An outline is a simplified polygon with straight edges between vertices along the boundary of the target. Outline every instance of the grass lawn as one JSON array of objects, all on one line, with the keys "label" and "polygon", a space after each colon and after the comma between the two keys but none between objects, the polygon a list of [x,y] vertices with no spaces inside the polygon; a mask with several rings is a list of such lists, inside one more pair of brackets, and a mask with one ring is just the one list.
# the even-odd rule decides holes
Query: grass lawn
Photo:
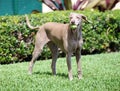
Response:
[{"label": "grass lawn", "polygon": [[51,73],[51,67],[50,69],[51,61],[52,60],[42,61],[37,61],[34,67],[33,74],[34,75],[28,75],[27,71],[29,62],[20,63],[5,65],[0,65],[0,91],[120,91],[120,52],[116,52],[118,53],[114,53],[102,54],[92,55],[82,56],[82,60],[83,78],[82,80],[78,80],[77,75],[77,71],[75,57],[72,58],[72,64],[74,79],[71,81],[68,80],[67,71],[67,67],[65,58],[59,58],[57,62],[57,76],[53,76]]}]

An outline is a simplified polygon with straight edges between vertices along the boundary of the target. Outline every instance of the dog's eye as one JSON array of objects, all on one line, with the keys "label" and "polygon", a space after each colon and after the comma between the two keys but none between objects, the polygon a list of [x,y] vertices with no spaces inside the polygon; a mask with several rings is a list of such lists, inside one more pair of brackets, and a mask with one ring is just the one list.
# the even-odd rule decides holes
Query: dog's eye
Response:
[{"label": "dog's eye", "polygon": [[77,16],[77,19],[79,19],[81,18]]},{"label": "dog's eye", "polygon": [[69,18],[72,19],[72,17]]}]

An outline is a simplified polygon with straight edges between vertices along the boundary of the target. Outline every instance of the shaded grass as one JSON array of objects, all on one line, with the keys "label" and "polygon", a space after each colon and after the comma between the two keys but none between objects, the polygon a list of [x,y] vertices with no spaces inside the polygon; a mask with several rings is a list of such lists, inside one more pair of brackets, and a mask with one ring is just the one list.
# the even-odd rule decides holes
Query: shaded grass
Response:
[{"label": "shaded grass", "polygon": [[28,63],[27,62],[14,64],[6,65],[0,65],[0,91],[120,91],[120,52],[116,53],[102,54],[96,55],[92,55],[82,56],[82,60],[83,78],[82,80],[78,80],[77,75],[77,71],[75,57],[72,58],[72,65],[74,78],[73,81],[69,81],[68,78],[67,73],[67,67],[65,58],[59,58],[57,62],[57,76],[54,76],[52,75],[50,66],[51,64],[51,60],[43,61],[37,61],[34,67],[34,71],[33,75],[28,75],[27,68],[28,70]]}]

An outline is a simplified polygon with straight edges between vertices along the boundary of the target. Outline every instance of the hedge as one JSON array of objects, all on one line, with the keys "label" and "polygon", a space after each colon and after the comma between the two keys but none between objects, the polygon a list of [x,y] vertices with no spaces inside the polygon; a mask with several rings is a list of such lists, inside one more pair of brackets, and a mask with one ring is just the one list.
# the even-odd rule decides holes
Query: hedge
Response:
[{"label": "hedge", "polygon": [[[82,30],[84,42],[82,53],[83,54],[94,53],[98,53],[116,51],[120,51],[120,11],[109,11],[105,12],[91,11],[75,11],[73,12],[81,13],[87,16],[88,18],[92,23],[90,23],[84,22],[83,25],[83,30]],[[11,63],[24,61],[28,61],[30,60],[32,56],[32,52],[34,48],[34,38],[36,32],[38,32],[34,30],[30,30],[26,25],[25,19],[24,15],[22,16],[0,16],[0,64]],[[37,25],[41,25],[47,22],[53,22],[68,23],[69,21],[69,13],[74,11],[55,11],[57,12],[35,14],[28,15],[30,20],[31,20],[32,25],[36,26]],[[45,47],[40,58],[42,59],[51,58],[51,55],[49,49],[46,47]]]}]

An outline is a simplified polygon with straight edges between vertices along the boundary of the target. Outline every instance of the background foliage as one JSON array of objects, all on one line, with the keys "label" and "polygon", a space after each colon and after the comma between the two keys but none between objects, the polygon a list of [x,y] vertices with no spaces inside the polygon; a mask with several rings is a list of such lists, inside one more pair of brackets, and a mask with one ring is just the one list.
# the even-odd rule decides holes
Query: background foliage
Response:
[{"label": "background foliage", "polygon": [[[104,12],[92,11],[74,11],[80,13],[81,13],[87,16],[90,21],[92,21],[92,23],[83,22],[83,32],[84,43],[83,47],[82,54],[95,53],[108,52],[115,51],[119,51],[120,49],[120,12],[118,11],[109,11],[102,13]],[[27,61],[31,59],[31,55],[34,47],[34,36],[37,31],[33,30],[31,30],[26,26],[25,17],[23,16],[0,16],[0,62],[1,64],[8,63],[12,63],[16,62]],[[69,17],[68,17],[71,11],[67,11],[63,12],[59,11],[61,12],[56,12],[41,14],[35,14],[29,15],[29,19],[31,20],[32,25],[41,25],[47,22],[53,22],[68,23],[69,21]],[[46,48],[44,48],[43,52],[40,58],[42,59],[51,58],[51,55],[49,50],[46,46]],[[62,52],[60,56],[63,56]]]}]

